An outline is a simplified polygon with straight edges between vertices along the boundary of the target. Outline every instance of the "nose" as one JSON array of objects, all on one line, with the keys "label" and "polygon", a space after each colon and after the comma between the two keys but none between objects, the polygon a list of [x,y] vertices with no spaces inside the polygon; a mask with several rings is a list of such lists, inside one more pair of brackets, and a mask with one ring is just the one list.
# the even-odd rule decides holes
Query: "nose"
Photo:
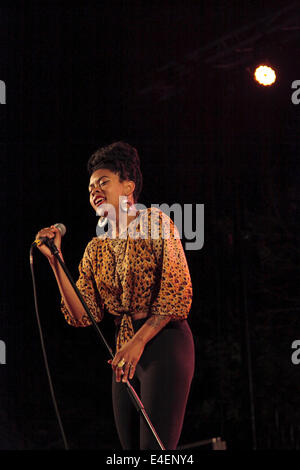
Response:
[{"label": "nose", "polygon": [[93,188],[91,192],[91,196],[94,197],[95,194],[101,194],[102,196],[102,189],[100,185],[98,185],[94,187]]}]

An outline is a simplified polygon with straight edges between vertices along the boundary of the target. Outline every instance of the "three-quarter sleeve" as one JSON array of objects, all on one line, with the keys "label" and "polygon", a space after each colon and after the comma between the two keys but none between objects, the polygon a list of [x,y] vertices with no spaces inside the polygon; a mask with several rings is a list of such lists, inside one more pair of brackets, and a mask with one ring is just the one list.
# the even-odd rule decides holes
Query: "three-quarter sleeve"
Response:
[{"label": "three-quarter sleeve", "polygon": [[192,302],[192,286],[191,279],[187,262],[178,231],[172,220],[165,213],[161,212],[157,215],[156,231],[155,224],[151,239],[152,248],[154,251],[158,267],[158,282],[156,286],[156,293],[151,310],[152,314],[161,315],[167,315],[172,317],[172,319],[184,319],[188,317]]},{"label": "three-quarter sleeve", "polygon": [[[92,259],[95,252],[92,241],[87,246],[78,267],[79,275],[76,285],[80,292],[88,308],[94,319],[98,322],[102,320],[103,316],[103,308],[101,300],[94,276]],[[92,322],[86,312],[80,320],[75,319],[68,310],[62,297],[61,299],[61,310],[68,324],[77,327],[83,327],[91,325]]]}]

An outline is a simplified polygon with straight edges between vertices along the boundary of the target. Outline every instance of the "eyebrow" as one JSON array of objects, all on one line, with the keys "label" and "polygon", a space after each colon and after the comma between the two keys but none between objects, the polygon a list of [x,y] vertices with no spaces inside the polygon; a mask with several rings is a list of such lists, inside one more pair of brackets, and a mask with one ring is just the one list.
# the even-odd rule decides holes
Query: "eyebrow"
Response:
[{"label": "eyebrow", "polygon": [[94,182],[89,184],[88,189],[88,190],[92,188],[93,187],[95,182],[99,182],[101,179],[106,177],[109,178],[108,176],[104,175],[100,177],[95,180]]}]

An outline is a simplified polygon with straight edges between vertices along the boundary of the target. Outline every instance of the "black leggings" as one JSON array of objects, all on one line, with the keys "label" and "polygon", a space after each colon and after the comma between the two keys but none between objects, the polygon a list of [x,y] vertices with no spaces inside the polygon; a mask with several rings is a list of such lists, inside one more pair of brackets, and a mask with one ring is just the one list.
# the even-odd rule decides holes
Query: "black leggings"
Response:
[{"label": "black leggings", "polygon": [[[186,320],[169,322],[154,338],[147,343],[136,369],[135,375],[130,382],[138,394],[153,425],[166,450],[176,449],[181,433],[187,400],[194,371],[194,343],[191,331]],[[114,417],[121,445],[124,450],[138,449],[143,450],[156,450],[160,448],[152,433],[134,406],[128,393],[126,384],[121,382],[117,383],[113,373],[112,386],[112,393]],[[138,330],[147,319],[133,321],[134,331]]]}]

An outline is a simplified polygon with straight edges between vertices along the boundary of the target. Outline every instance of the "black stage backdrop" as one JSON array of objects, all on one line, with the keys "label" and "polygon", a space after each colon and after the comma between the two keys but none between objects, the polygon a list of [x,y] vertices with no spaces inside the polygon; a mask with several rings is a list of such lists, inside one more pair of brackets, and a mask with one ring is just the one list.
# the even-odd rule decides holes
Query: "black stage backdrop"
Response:
[{"label": "black stage backdrop", "polygon": [[[5,84],[6,104],[1,104],[1,210],[2,214],[0,336],[7,357],[0,366],[1,379],[0,440],[1,449],[63,449],[63,443],[50,395],[35,314],[28,248],[40,228],[62,221],[68,229],[63,241],[64,258],[74,279],[86,244],[95,234],[97,219],[88,201],[86,161],[98,146],[122,139],[139,149],[145,183],[140,202],[148,206],[156,203],[205,205],[205,242],[200,250],[185,250],[195,291],[189,320],[196,344],[196,369],[180,443],[189,446],[195,442],[220,436],[230,449],[300,449],[299,389],[300,365],[292,362],[293,342],[300,339],[299,314],[299,141],[300,107],[292,97],[294,80],[300,80],[299,51],[299,2],[275,1],[131,2],[113,1],[79,2],[69,6],[55,2],[12,3],[0,7],[1,36],[0,79]],[[56,396],[70,449],[120,449],[113,421],[110,393],[111,373],[106,352],[91,327],[78,329],[68,326],[59,309],[60,296],[48,261],[37,251],[33,252],[40,315]],[[278,79],[273,87],[261,87],[252,79],[253,66],[262,59],[277,66]],[[113,340],[113,320],[106,317],[101,326],[110,344]]]}]

